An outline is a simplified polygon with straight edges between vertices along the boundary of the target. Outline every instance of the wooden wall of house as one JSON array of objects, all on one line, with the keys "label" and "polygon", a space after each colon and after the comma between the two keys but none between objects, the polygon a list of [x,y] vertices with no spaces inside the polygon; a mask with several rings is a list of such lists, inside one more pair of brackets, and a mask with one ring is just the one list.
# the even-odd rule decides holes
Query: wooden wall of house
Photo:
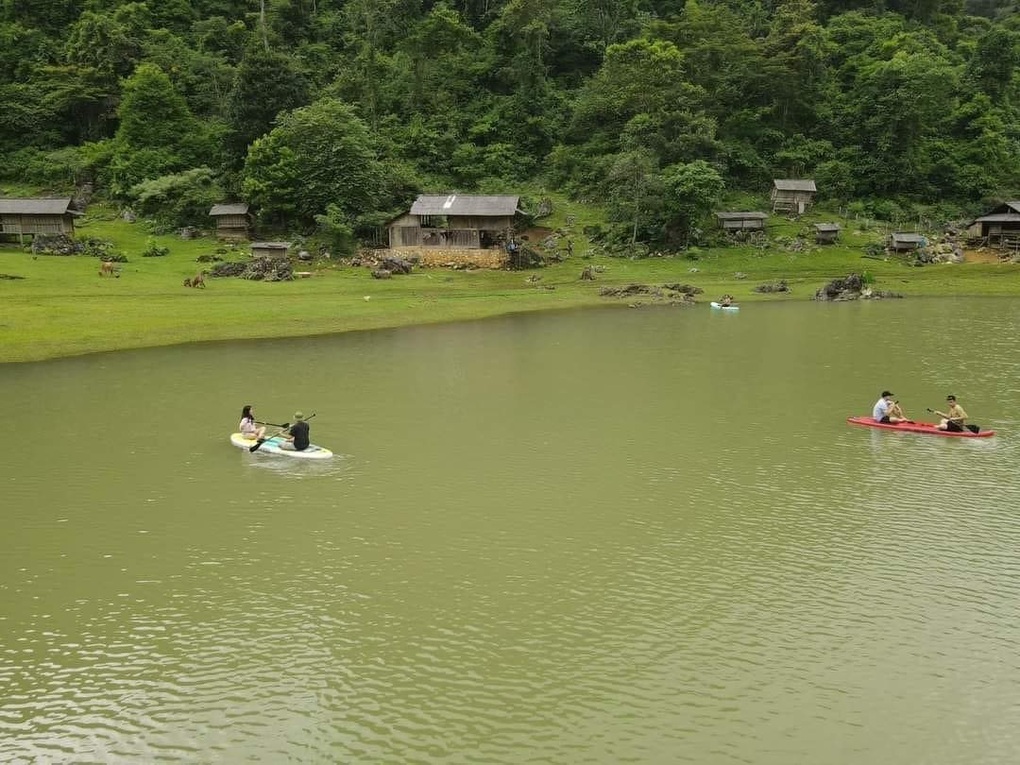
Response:
[{"label": "wooden wall of house", "polygon": [[447,227],[451,229],[471,229],[500,232],[507,230],[513,227],[513,218],[504,216],[449,216]]},{"label": "wooden wall of house", "polygon": [[217,234],[235,234],[238,232],[248,232],[249,220],[247,216],[243,215],[222,215],[216,217]]},{"label": "wooden wall of house", "polygon": [[389,247],[427,247],[450,248],[480,248],[481,234],[476,230],[423,228],[418,226],[402,225],[398,225],[389,227]]},{"label": "wooden wall of house", "polygon": [[751,230],[758,230],[764,228],[764,220],[755,218],[757,219],[725,219],[721,221],[722,228],[728,231]]},{"label": "wooden wall of house", "polygon": [[252,248],[252,257],[269,257],[280,258],[287,257],[289,250],[288,248],[253,247]]},{"label": "wooden wall of house", "polygon": [[773,188],[771,198],[773,202],[773,210],[796,210],[801,213],[813,204],[814,192],[799,190],[782,190]]},{"label": "wooden wall of house", "polygon": [[38,214],[2,214],[0,218],[0,233],[41,235],[66,234],[74,235],[73,217],[69,215]]}]

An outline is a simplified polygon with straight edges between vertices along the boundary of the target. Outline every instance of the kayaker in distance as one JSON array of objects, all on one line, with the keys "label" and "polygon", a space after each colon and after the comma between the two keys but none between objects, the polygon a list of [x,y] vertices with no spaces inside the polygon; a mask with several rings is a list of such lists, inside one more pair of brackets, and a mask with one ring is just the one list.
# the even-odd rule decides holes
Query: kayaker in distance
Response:
[{"label": "kayaker in distance", "polygon": [[967,414],[962,407],[958,404],[954,395],[948,395],[946,400],[949,405],[949,412],[945,413],[935,410],[933,413],[943,418],[937,426],[938,429],[953,432],[962,432],[966,423]]},{"label": "kayaker in distance", "polygon": [[308,448],[310,441],[310,426],[305,420],[303,413],[299,411],[294,414],[294,424],[289,427],[280,446],[281,449],[296,451],[303,451]]},{"label": "kayaker in distance", "polygon": [[242,410],[241,421],[240,419],[239,430],[245,438],[256,440],[260,440],[264,438],[265,432],[265,427],[257,424],[255,420],[253,406],[251,405],[245,405]]},{"label": "kayaker in distance", "polygon": [[880,397],[873,407],[873,418],[876,422],[888,424],[897,424],[908,421],[898,403],[892,400],[894,394],[887,390],[882,392]]},{"label": "kayaker in distance", "polygon": [[730,294],[725,294],[720,298],[719,303],[721,306],[726,307],[733,305],[733,298]]}]

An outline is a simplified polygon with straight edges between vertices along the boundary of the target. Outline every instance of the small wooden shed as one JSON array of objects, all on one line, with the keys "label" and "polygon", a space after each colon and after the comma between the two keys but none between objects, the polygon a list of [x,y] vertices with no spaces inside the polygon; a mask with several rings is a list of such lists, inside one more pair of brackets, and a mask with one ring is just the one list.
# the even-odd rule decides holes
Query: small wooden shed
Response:
[{"label": "small wooden shed", "polygon": [[749,211],[744,212],[719,212],[715,213],[717,219],[721,228],[729,232],[764,230],[766,220],[768,216],[764,212]]},{"label": "small wooden shed", "polygon": [[813,203],[817,188],[814,180],[774,179],[771,194],[772,208],[773,212],[792,212],[799,215],[804,214]]},{"label": "small wooden shed", "polygon": [[420,194],[407,213],[389,223],[389,247],[435,247],[448,249],[469,248],[481,249],[497,245],[500,241],[509,239],[519,215],[519,195],[482,195],[454,194]]},{"label": "small wooden shed", "polygon": [[224,203],[215,205],[210,210],[209,215],[215,219],[217,237],[227,239],[244,239],[248,237],[250,232],[251,218],[249,214],[249,205],[245,203]]},{"label": "small wooden shed", "polygon": [[913,251],[927,246],[928,241],[926,237],[920,234],[912,233],[895,232],[888,235],[886,247],[895,252]]},{"label": "small wooden shed", "polygon": [[70,208],[72,200],[67,198],[0,198],[0,234],[16,235],[23,245],[25,235],[59,235],[74,236],[74,218],[83,214]]},{"label": "small wooden shed", "polygon": [[968,237],[972,239],[985,239],[990,245],[1013,246],[1020,242],[1020,201],[1009,201],[998,206],[985,215],[972,221],[968,226],[967,231]]},{"label": "small wooden shed", "polygon": [[821,244],[830,244],[837,241],[841,226],[836,223],[827,222],[814,224],[815,236],[816,243]]},{"label": "small wooden shed", "polygon": [[253,257],[286,257],[291,247],[291,242],[253,242],[251,245],[251,253]]}]

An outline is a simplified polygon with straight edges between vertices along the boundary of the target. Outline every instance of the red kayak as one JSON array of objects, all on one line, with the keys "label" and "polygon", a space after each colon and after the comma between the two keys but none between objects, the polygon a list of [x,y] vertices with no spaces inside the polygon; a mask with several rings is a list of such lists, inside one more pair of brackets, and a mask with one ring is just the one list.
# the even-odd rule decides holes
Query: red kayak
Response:
[{"label": "red kayak", "polygon": [[968,431],[958,432],[939,430],[934,423],[920,422],[908,422],[896,424],[880,423],[869,417],[854,416],[847,419],[848,424],[864,426],[903,432],[920,433],[948,437],[978,438],[995,436],[995,430],[982,430],[976,433]]}]

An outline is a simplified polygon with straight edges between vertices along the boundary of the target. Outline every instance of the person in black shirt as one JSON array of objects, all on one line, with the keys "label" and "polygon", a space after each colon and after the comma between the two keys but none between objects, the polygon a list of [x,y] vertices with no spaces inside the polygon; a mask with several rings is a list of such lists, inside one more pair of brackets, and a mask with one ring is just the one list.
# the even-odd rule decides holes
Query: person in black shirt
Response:
[{"label": "person in black shirt", "polygon": [[281,448],[290,450],[301,451],[307,449],[310,444],[309,433],[310,435],[310,426],[305,420],[303,413],[299,411],[294,414],[294,422],[288,430]]}]

